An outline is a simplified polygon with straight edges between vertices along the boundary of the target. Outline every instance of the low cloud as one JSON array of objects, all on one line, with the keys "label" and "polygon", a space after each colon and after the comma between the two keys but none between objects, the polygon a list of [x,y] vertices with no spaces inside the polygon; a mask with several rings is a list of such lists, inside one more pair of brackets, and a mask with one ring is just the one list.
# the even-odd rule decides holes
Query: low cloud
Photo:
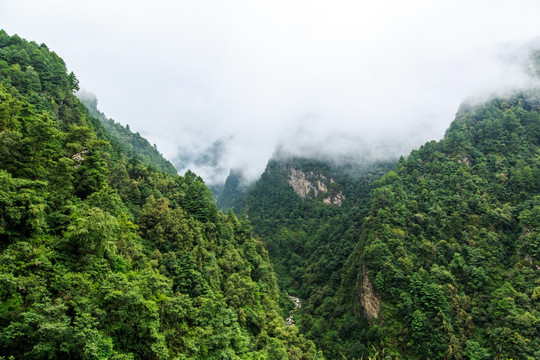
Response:
[{"label": "low cloud", "polygon": [[55,0],[44,2],[21,1],[0,3],[0,20],[6,31],[47,45],[62,57],[79,78],[81,86],[97,94],[102,112],[143,135],[180,168],[189,168],[201,174],[208,183],[224,181],[230,168],[244,169],[248,179],[256,179],[277,147],[301,155],[350,153],[377,158],[403,155],[427,141],[441,139],[463,99],[474,95],[481,100],[504,89],[531,85],[531,78],[518,65],[534,42],[524,41],[538,36],[538,1],[517,0],[510,2],[483,0],[425,1],[421,0],[368,2],[346,1],[224,1],[212,0],[173,2],[83,0],[79,1]]},{"label": "low cloud", "polygon": [[178,151],[178,155],[172,160],[173,164],[180,173],[190,170],[203,177],[207,183],[214,184],[223,182],[224,174],[229,173],[230,169],[226,164],[229,144],[234,140],[232,136],[227,138],[220,138],[210,142],[206,139],[192,139],[191,143],[182,144]]}]

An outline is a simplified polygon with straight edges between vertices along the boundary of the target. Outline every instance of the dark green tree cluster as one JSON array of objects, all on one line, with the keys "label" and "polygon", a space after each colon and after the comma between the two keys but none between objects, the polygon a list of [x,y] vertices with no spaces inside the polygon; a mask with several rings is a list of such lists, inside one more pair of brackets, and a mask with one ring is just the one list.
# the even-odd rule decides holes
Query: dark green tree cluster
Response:
[{"label": "dark green tree cluster", "polygon": [[379,342],[375,342],[377,349],[385,348],[388,354],[400,354],[405,358],[458,359],[540,359],[540,264],[538,235],[540,223],[540,92],[532,90],[503,99],[496,99],[477,106],[463,105],[441,142],[429,142],[400,161],[396,169],[385,175],[375,186],[369,215],[364,224],[362,241],[349,261],[355,264],[357,275],[368,271],[371,283],[383,299],[379,317],[370,325],[378,331]]},{"label": "dark green tree cluster", "polygon": [[316,359],[322,358],[312,342],[305,339],[295,327],[286,327],[278,305],[278,289],[267,254],[261,244],[252,238],[250,224],[245,217],[239,219],[231,212],[218,212],[210,191],[199,177],[189,171],[183,177],[162,172],[130,155],[72,93],[77,89],[76,77],[67,73],[64,62],[46,47],[0,31],[0,358],[31,359]]}]

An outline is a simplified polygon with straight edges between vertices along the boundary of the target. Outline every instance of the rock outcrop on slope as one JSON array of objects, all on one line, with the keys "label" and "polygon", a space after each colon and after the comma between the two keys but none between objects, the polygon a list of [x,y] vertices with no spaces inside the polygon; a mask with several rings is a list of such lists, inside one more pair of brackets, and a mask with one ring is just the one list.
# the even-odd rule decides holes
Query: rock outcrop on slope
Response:
[{"label": "rock outcrop on slope", "polygon": [[293,188],[300,198],[304,199],[317,197],[324,194],[323,203],[341,206],[343,201],[345,200],[345,197],[341,191],[333,193],[329,190],[329,184],[333,184],[335,182],[333,178],[329,178],[321,174],[316,174],[313,172],[306,172],[291,166],[288,171],[288,182]]}]

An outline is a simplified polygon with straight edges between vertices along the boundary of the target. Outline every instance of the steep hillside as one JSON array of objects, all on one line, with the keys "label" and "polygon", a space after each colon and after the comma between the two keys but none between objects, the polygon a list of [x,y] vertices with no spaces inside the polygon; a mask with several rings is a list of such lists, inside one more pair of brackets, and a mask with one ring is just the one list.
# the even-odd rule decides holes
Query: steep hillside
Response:
[{"label": "steep hillside", "polygon": [[157,169],[170,174],[177,174],[175,167],[159,153],[156,147],[152,145],[138,133],[132,133],[128,125],[125,127],[111,119],[107,118],[97,107],[97,96],[86,91],[80,91],[76,95],[87,108],[91,116],[100,120],[103,126],[111,137],[122,147],[122,151],[129,157],[137,157],[140,161],[146,165],[155,167]]},{"label": "steep hillside", "polygon": [[234,170],[233,168],[230,172],[223,186],[219,188],[217,187],[212,188],[218,208],[225,211],[232,209],[237,214],[243,214],[246,209],[246,205],[247,197],[254,184],[250,183],[245,179],[241,170]]},{"label": "steep hillside", "polygon": [[184,177],[163,173],[133,157],[72,94],[78,88],[76,76],[67,73],[64,61],[46,47],[0,31],[0,358],[37,359],[321,359],[313,343],[300,336],[296,327],[286,327],[277,305],[278,289],[267,255],[261,244],[252,238],[250,224],[246,219],[218,212],[210,191],[199,177],[188,171]]},{"label": "steep hillside", "polygon": [[[327,357],[352,359],[383,354],[392,358],[433,359],[540,359],[540,173],[540,90],[532,89],[507,97],[498,97],[481,104],[463,104],[442,141],[429,142],[400,161],[394,169],[386,164],[362,169],[352,176],[350,171],[322,162],[303,159],[271,160],[261,178],[248,193],[246,209],[256,233],[267,247],[282,288],[301,298],[302,306],[295,316],[300,331],[319,345]],[[533,74],[539,68],[537,60],[528,65]]]},{"label": "steep hillside", "polygon": [[[338,162],[281,157],[270,161],[264,173],[248,194],[246,210],[253,224],[255,234],[261,238],[269,252],[270,258],[278,275],[280,287],[299,297],[303,304],[295,316],[296,323],[302,331],[319,344],[330,358],[342,357],[338,351],[344,352],[341,338],[361,337],[367,342],[370,336],[365,319],[352,317],[336,319],[327,316],[342,306],[337,301],[337,292],[340,286],[344,264],[360,239],[360,231],[363,219],[368,214],[371,183],[395,166],[394,162],[367,164],[362,165],[346,163],[337,166]],[[282,294],[282,306],[290,304],[289,300]],[[358,330],[353,334],[348,333],[354,329]]]},{"label": "steep hillside", "polygon": [[540,91],[532,90],[507,98],[499,98],[477,106],[463,105],[442,141],[426,143],[375,184],[370,210],[363,229],[362,239],[349,263],[349,278],[344,284],[356,282],[355,291],[351,291],[350,285],[343,290],[349,303],[367,315],[368,305],[363,299],[369,293],[376,294],[382,302],[370,325],[378,334],[374,345],[388,354],[409,358],[484,359],[540,359],[540,177]]}]

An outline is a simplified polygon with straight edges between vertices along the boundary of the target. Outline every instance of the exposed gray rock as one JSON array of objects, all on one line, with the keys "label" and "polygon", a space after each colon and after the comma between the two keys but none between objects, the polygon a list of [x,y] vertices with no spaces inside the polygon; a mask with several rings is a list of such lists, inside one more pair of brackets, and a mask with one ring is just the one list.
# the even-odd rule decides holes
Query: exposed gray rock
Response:
[{"label": "exposed gray rock", "polygon": [[378,318],[378,314],[380,310],[381,300],[380,296],[375,290],[369,279],[369,273],[368,269],[364,265],[362,276],[362,284],[361,303],[364,313],[369,320]]}]

